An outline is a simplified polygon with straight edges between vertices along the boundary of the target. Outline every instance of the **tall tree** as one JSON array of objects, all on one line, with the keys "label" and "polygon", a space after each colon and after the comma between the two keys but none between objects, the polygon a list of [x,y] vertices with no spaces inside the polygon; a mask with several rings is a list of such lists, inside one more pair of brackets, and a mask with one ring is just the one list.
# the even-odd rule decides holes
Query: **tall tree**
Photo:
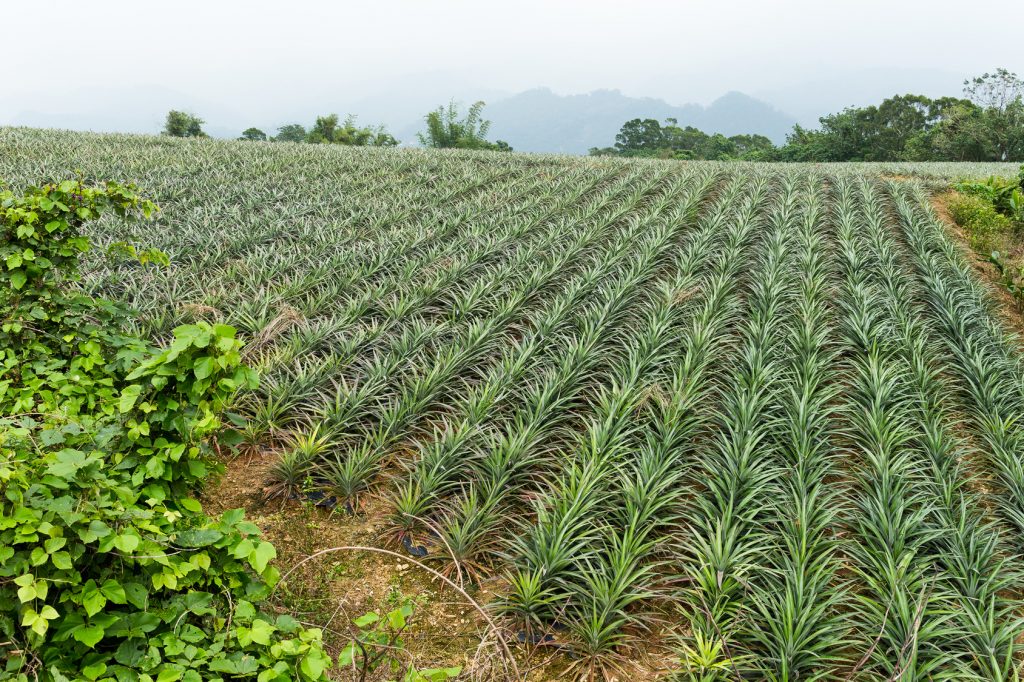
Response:
[{"label": "tall tree", "polygon": [[[636,155],[646,152],[652,152],[669,147],[665,134],[657,120],[653,119],[643,119],[635,118],[624,123],[615,138],[615,147],[621,155]],[[670,119],[671,124],[676,122]]]},{"label": "tall tree", "polygon": [[202,130],[203,120],[192,114],[183,111],[171,110],[167,115],[163,132],[164,135],[176,137],[207,137],[206,133]]},{"label": "tall tree", "polygon": [[741,159],[764,160],[769,158],[775,147],[767,137],[759,135],[741,135],[727,137],[719,133],[709,135],[692,126],[680,127],[676,119],[668,117],[663,125],[656,120],[635,118],[624,123],[616,137],[615,147],[611,148],[595,148],[590,150],[591,155],[615,155],[631,157],[668,158],[682,160],[718,160]]},{"label": "tall tree", "polygon": [[267,136],[265,132],[255,127],[250,127],[243,132],[239,140],[260,141],[267,141]]},{"label": "tall tree", "polygon": [[883,101],[880,105],[849,109],[821,118],[821,128],[816,131],[795,130],[777,156],[785,160],[826,161],[946,160],[957,161],[1007,161],[1024,160],[1024,81],[1005,69],[964,81],[965,99],[950,97],[931,99],[918,95],[894,96]]},{"label": "tall tree", "polygon": [[511,147],[504,141],[489,142],[486,137],[491,125],[489,120],[483,119],[482,112],[485,105],[484,101],[477,101],[469,108],[465,116],[461,116],[457,103],[453,100],[447,106],[443,105],[425,115],[426,130],[418,134],[419,142],[426,147],[437,148],[483,149],[501,151],[512,151]]},{"label": "tall tree", "polygon": [[283,142],[305,142],[307,135],[305,127],[300,124],[293,123],[282,126],[277,129],[278,134],[273,140]]},{"label": "tall tree", "polygon": [[339,122],[339,118],[337,114],[330,114],[326,116],[318,116],[314,125],[307,134],[307,142],[314,143],[323,143],[334,142],[334,136]]},{"label": "tall tree", "polygon": [[994,73],[986,73],[981,76],[970,79],[964,80],[964,93],[973,102],[982,108],[1003,111],[1024,97],[1024,82],[1015,73],[999,67]]},{"label": "tall tree", "polygon": [[735,158],[747,160],[767,160],[771,158],[771,154],[775,150],[775,146],[769,138],[763,135],[757,134],[742,134],[732,136],[727,139],[732,143],[734,150]]},{"label": "tall tree", "polygon": [[1000,67],[993,73],[986,73],[979,77],[965,81],[965,95],[976,104],[983,108],[983,126],[986,131],[992,160],[1003,161],[1020,160],[1024,159],[1024,82],[1016,74]]},{"label": "tall tree", "polygon": [[863,152],[866,160],[897,160],[905,158],[907,142],[915,136],[928,129],[931,122],[932,102],[929,98],[919,95],[907,94],[886,99],[877,108],[868,140],[868,148]]}]

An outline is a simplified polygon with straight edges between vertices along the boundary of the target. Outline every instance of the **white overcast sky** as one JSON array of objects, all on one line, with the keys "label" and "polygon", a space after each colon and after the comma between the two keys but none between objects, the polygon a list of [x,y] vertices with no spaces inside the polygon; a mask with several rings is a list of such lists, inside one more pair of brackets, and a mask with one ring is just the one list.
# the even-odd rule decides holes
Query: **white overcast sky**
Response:
[{"label": "white overcast sky", "polygon": [[19,111],[59,109],[61,93],[73,82],[89,88],[159,87],[251,114],[322,101],[328,91],[342,104],[412,83],[449,79],[508,93],[543,85],[565,94],[613,87],[629,95],[662,97],[673,103],[707,102],[731,89],[752,93],[797,87],[802,83],[841,79],[848,73],[871,69],[929,70],[962,76],[1002,66],[1024,73],[1020,27],[1024,25],[1024,2],[1013,0],[694,0],[673,2],[649,0],[537,0],[497,2],[486,0],[374,0],[366,2],[178,0],[170,3],[151,0],[0,0],[1,125]]}]

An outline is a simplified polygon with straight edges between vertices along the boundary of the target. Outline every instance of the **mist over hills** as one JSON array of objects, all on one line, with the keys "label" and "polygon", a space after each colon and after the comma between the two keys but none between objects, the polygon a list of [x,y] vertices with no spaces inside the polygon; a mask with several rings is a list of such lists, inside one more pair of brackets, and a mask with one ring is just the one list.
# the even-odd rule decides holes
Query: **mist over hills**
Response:
[{"label": "mist over hills", "polygon": [[616,90],[602,90],[580,95],[559,95],[546,88],[536,88],[490,104],[485,113],[493,122],[491,138],[507,140],[515,149],[523,151],[546,151],[585,155],[590,148],[611,146],[622,124],[632,118],[678,119],[680,125],[689,125],[710,133],[734,134],[753,133],[765,135],[777,143],[782,142],[797,120],[766,103],[738,92],[727,93],[707,106],[696,104],[673,106],[661,99],[629,97]]},{"label": "mist over hills", "polygon": [[0,124],[113,132],[159,132],[167,109],[180,108],[192,111],[206,120],[205,130],[214,137],[234,137],[253,124],[272,135],[278,126],[295,121],[308,126],[318,113],[356,114],[362,124],[384,123],[403,144],[416,144],[416,133],[422,130],[424,113],[451,99],[468,104],[477,99],[488,101],[484,116],[492,121],[490,138],[507,140],[517,151],[586,154],[591,147],[611,146],[622,123],[632,118],[677,118],[680,124],[694,126],[706,132],[726,134],[759,133],[781,143],[797,119],[766,103],[739,92],[729,92],[707,106],[698,104],[672,105],[658,98],[628,96],[617,90],[600,90],[585,94],[560,95],[547,88],[536,88],[510,95],[496,90],[460,89],[454,97],[440,95],[437,87],[393,91],[331,107],[324,102],[304,116],[297,115],[293,102],[286,111],[250,118],[239,111],[240,106],[224,106],[215,102],[154,86],[125,89],[109,88],[100,93],[64,94],[60,101],[43,99],[0,120]]},{"label": "mist over hills", "polygon": [[[911,92],[934,96],[959,94],[963,74],[935,69],[893,69],[861,69],[752,92],[731,91],[706,104],[687,103],[687,79],[682,76],[648,84],[648,92],[657,92],[660,97],[636,96],[612,88],[580,94],[561,94],[543,86],[517,92],[486,85],[486,80],[458,71],[428,71],[355,86],[337,82],[314,88],[305,83],[278,83],[260,91],[225,94],[186,91],[154,85],[115,86],[0,96],[0,124],[80,130],[158,133],[166,113],[171,108],[190,110],[206,120],[204,128],[213,137],[233,138],[252,125],[273,134],[280,125],[297,122],[309,126],[318,114],[354,114],[363,125],[384,124],[405,145],[415,145],[426,112],[453,99],[467,105],[479,99],[488,102],[483,115],[493,122],[489,138],[505,140],[518,151],[586,154],[590,148],[611,146],[621,125],[632,118],[677,119],[681,125],[727,135],[757,132],[780,144],[795,123],[815,128],[818,117],[852,105],[864,106],[892,95]],[[267,96],[270,91],[279,91],[280,96]]]}]

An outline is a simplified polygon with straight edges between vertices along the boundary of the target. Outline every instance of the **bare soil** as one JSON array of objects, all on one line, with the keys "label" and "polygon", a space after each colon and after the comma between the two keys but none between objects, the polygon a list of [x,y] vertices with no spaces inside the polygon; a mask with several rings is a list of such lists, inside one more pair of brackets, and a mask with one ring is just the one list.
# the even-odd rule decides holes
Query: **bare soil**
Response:
[{"label": "bare soil", "polygon": [[[385,503],[369,498],[355,516],[339,508],[333,511],[295,500],[264,500],[263,490],[267,470],[277,453],[266,451],[249,457],[241,456],[225,462],[225,472],[204,491],[204,507],[213,516],[229,509],[242,508],[277,550],[276,564],[283,577],[270,601],[270,607],[323,630],[326,648],[335,657],[352,638],[351,620],[373,610],[383,616],[407,597],[412,597],[417,605],[409,628],[403,636],[407,659],[419,669],[461,666],[464,672],[460,679],[487,680],[513,679],[486,620],[475,605],[403,554],[403,550],[389,542]],[[510,642],[521,679],[537,682],[570,679],[573,660],[560,651],[556,643],[530,648]],[[463,587],[477,603],[485,608],[501,584],[496,580],[485,585]],[[310,560],[312,555],[339,547],[369,547],[397,552],[402,558],[369,551],[347,550],[328,551]],[[353,671],[334,669],[328,673],[337,680],[358,679]],[[395,679],[395,672],[382,670],[374,679]],[[655,674],[644,675],[629,675],[630,680],[655,679]]]}]

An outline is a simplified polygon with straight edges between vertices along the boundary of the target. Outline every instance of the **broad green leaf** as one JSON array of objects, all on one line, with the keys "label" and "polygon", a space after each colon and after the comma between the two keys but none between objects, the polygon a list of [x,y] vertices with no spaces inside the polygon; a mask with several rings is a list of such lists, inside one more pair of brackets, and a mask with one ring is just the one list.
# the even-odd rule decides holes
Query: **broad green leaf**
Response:
[{"label": "broad green leaf", "polygon": [[66,449],[59,452],[55,455],[55,462],[49,465],[47,471],[52,475],[62,478],[73,478],[76,472],[90,463],[90,458],[86,453],[76,450]]},{"label": "broad green leaf", "polygon": [[127,599],[125,590],[118,581],[111,579],[106,579],[100,588],[100,592],[111,602],[115,604],[127,604]]},{"label": "broad green leaf", "polygon": [[262,573],[270,561],[276,557],[276,551],[273,545],[268,542],[260,542],[250,557],[250,563],[257,573]]},{"label": "broad green leaf", "polygon": [[193,370],[196,379],[200,380],[205,379],[212,374],[214,367],[213,358],[205,357],[196,361]]},{"label": "broad green leaf", "polygon": [[70,570],[74,567],[69,553],[65,551],[59,551],[51,555],[51,561],[55,567],[61,570]]},{"label": "broad green leaf", "polygon": [[249,539],[242,539],[235,547],[232,554],[235,558],[244,559],[248,559],[255,549],[252,543]]},{"label": "broad green leaf", "polygon": [[122,414],[130,411],[135,404],[142,391],[142,386],[139,384],[131,384],[122,390],[119,401],[119,410]]},{"label": "broad green leaf", "polygon": [[102,593],[93,580],[89,580],[83,588],[82,600],[82,604],[88,616],[92,616],[101,611],[107,603],[107,597]]},{"label": "broad green leaf", "polygon": [[95,680],[101,677],[107,671],[107,665],[101,661],[95,664],[83,666],[82,672],[85,677],[90,680]]},{"label": "broad green leaf", "polygon": [[131,553],[139,546],[140,540],[138,536],[130,534],[124,534],[117,536],[114,540],[114,546],[123,552],[127,553]]},{"label": "broad green leaf", "polygon": [[176,667],[164,666],[157,675],[156,682],[174,682],[177,680],[181,679],[183,673],[182,669]]},{"label": "broad green leaf", "polygon": [[266,645],[270,644],[270,640],[272,635],[275,630],[274,626],[267,622],[261,619],[255,619],[252,624],[251,629],[251,635],[252,641],[262,645]]},{"label": "broad green leaf", "polygon": [[319,680],[330,663],[330,659],[319,649],[313,648],[303,658],[300,667],[301,672],[308,678],[312,680]]},{"label": "broad green leaf", "polygon": [[338,660],[339,668],[346,668],[353,665],[358,648],[355,642],[351,642],[346,646],[344,647],[339,655]]},{"label": "broad green leaf", "polygon": [[375,612],[369,612],[354,619],[353,622],[359,629],[364,629],[380,620],[380,616]]},{"label": "broad green leaf", "polygon": [[388,624],[391,629],[395,630],[399,630],[405,627],[406,623],[406,618],[400,609],[395,609],[388,613]]},{"label": "broad green leaf", "polygon": [[91,648],[101,641],[104,635],[104,629],[98,626],[83,626],[76,629],[73,633],[73,638]]},{"label": "broad green leaf", "polygon": [[214,544],[224,537],[223,533],[215,529],[194,529],[180,532],[174,542],[181,547],[195,548],[207,546]]},{"label": "broad green leaf", "polygon": [[34,585],[29,585],[18,588],[17,592],[18,598],[22,603],[26,603],[35,599],[37,595]]}]

